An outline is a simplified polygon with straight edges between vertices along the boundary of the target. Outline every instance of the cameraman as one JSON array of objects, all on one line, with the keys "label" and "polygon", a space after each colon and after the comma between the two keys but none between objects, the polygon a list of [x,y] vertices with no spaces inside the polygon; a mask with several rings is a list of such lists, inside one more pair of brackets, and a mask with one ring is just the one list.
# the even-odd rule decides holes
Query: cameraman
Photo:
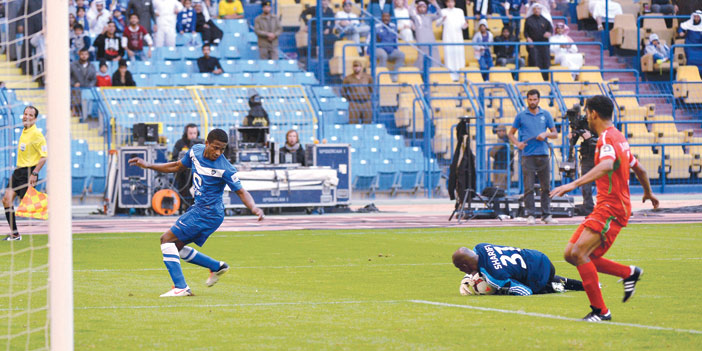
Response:
[{"label": "cameraman", "polygon": [[[580,114],[580,106],[576,105],[571,109],[566,112],[569,119],[571,132],[567,135],[570,140],[571,149],[577,143],[579,138],[583,138],[580,147],[580,158],[581,176],[590,171],[595,165],[595,154],[598,137],[597,133],[591,130],[587,122],[587,117]],[[581,186],[581,190],[583,198],[583,203],[581,207],[577,209],[578,214],[588,216],[594,209],[593,193],[594,181]]]},{"label": "cameraman", "polygon": [[[172,161],[179,161],[196,142],[200,134],[197,125],[190,123],[185,126],[184,128],[182,137],[175,143],[171,157]],[[190,200],[188,201],[181,201],[181,208],[179,212],[187,209],[192,201],[192,196],[190,193],[190,187],[192,186],[191,177],[191,171],[188,169],[175,173],[174,185],[175,189],[180,195],[183,200]]]}]

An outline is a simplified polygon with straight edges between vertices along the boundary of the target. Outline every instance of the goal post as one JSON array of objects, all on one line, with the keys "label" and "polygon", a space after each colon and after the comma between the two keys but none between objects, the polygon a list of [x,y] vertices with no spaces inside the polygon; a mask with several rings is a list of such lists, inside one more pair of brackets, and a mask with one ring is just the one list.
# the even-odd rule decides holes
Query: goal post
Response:
[{"label": "goal post", "polygon": [[48,154],[47,187],[49,194],[49,323],[49,344],[51,350],[74,350],[73,317],[73,279],[72,268],[71,195],[70,104],[70,85],[68,15],[68,0],[51,0],[44,2],[46,18],[44,32],[46,36],[45,78],[47,97],[47,132]]}]

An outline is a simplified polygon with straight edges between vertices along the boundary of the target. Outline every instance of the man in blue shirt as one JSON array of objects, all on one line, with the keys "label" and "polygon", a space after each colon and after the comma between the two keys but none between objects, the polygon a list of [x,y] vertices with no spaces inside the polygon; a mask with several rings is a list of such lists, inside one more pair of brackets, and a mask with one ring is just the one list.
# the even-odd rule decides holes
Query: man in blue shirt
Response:
[{"label": "man in blue shirt", "polygon": [[[554,139],[558,136],[553,119],[549,112],[539,107],[540,93],[537,89],[527,91],[527,99],[528,109],[517,114],[509,133],[509,137],[512,142],[521,152],[521,157],[524,192],[524,200],[526,208],[527,224],[535,224],[534,192],[535,174],[538,176],[541,189],[541,219],[545,224],[558,223],[552,217],[550,211],[550,166],[548,138]],[[519,130],[519,139],[514,135]]]},{"label": "man in blue shirt", "polygon": [[138,157],[129,160],[130,165],[165,173],[174,173],[188,168],[192,169],[195,202],[160,239],[164,263],[174,283],[173,289],[161,295],[161,297],[171,297],[192,296],[192,291],[185,282],[179,259],[210,269],[210,275],[205,284],[210,287],[216,283],[221,275],[227,272],[229,268],[227,263],[215,260],[186,245],[192,242],[201,247],[208,238],[223,223],[224,215],[223,192],[226,186],[240,197],[244,205],[261,221],[264,217],[263,211],[255,205],[253,198],[242,186],[236,174],[236,170],[223,155],[228,141],[227,133],[220,129],[214,129],[209,133],[205,144],[194,145],[181,160],[162,164],[151,164]]},{"label": "man in blue shirt", "polygon": [[[583,291],[582,282],[555,275],[555,268],[547,256],[539,251],[491,244],[482,243],[475,246],[474,250],[463,247],[459,248],[452,256],[455,267],[468,275],[480,273],[487,283],[499,293],[504,294],[525,296],[534,294],[560,292],[567,290]],[[467,275],[461,283],[461,292],[463,293]]]},{"label": "man in blue shirt", "polygon": [[[375,51],[378,62],[378,67],[386,67],[388,59],[394,62],[395,70],[404,65],[405,55],[396,45],[386,45],[382,46],[378,46]],[[397,44],[397,32],[396,25],[391,22],[391,16],[389,12],[384,12],[381,19],[383,24],[376,24],[376,34],[377,44]]]}]

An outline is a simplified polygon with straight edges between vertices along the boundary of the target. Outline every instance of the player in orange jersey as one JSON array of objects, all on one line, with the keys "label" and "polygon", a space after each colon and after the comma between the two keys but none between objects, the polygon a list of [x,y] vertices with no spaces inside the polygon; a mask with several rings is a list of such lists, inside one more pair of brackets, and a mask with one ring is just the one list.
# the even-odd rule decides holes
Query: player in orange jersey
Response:
[{"label": "player in orange jersey", "polygon": [[652,192],[647,173],[630,151],[628,142],[623,134],[614,127],[612,119],[613,103],[607,96],[599,95],[588,99],[585,108],[589,126],[600,135],[596,148],[594,168],[577,180],[554,189],[550,192],[551,197],[560,196],[584,184],[595,181],[597,188],[597,203],[593,211],[581,224],[571,238],[564,252],[565,260],[577,267],[593,311],[582,319],[593,322],[611,320],[611,314],[604,302],[599,285],[597,272],[618,276],[622,278],[625,290],[623,302],[625,302],[634,294],[635,286],[644,271],[636,266],[626,266],[602,257],[611,246],[620,230],[627,225],[631,212],[629,185],[630,169],[633,170],[644,190],[643,201],[651,200],[654,208],[658,208],[659,202]]}]

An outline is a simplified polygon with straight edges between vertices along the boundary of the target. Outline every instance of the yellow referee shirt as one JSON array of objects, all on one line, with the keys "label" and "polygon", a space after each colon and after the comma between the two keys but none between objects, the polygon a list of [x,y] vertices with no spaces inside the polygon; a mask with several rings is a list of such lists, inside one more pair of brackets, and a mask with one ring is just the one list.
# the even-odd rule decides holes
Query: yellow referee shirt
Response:
[{"label": "yellow referee shirt", "polygon": [[240,0],[236,0],[230,3],[225,0],[220,0],[219,4],[219,8],[218,15],[223,18],[224,16],[237,14],[238,15],[244,15],[244,9],[242,4]]},{"label": "yellow referee shirt", "polygon": [[32,125],[29,129],[25,128],[20,136],[17,157],[17,167],[29,167],[37,165],[41,157],[47,157],[47,147],[45,138],[35,125]]}]

